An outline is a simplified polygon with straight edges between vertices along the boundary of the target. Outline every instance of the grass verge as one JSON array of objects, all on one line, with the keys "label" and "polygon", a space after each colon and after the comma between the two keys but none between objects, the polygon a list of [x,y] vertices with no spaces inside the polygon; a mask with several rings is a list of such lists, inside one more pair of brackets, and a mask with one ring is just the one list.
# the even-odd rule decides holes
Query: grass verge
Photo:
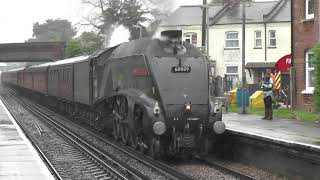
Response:
[{"label": "grass verge", "polygon": [[[285,119],[294,119],[311,122],[318,122],[320,121],[320,117],[318,114],[310,112],[298,111],[290,111],[290,109],[273,109],[273,114],[274,118]],[[249,114],[254,114],[262,116],[264,116],[264,109],[254,109],[250,107],[246,109]],[[242,108],[240,107],[230,107],[230,112],[240,113],[242,110]]]}]

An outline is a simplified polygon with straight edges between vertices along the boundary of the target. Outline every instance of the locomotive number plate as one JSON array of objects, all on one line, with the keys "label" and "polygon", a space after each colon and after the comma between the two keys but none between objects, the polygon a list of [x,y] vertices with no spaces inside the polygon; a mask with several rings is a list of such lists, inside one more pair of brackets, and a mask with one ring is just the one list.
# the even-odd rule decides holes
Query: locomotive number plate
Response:
[{"label": "locomotive number plate", "polygon": [[191,72],[191,67],[188,67],[179,66],[175,67],[172,67],[172,72],[175,73],[187,73]]}]

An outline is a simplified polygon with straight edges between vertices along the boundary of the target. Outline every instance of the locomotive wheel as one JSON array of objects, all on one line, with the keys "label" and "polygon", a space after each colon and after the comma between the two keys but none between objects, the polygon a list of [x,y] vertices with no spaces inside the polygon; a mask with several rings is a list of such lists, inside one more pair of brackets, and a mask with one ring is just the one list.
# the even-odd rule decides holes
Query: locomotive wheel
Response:
[{"label": "locomotive wheel", "polygon": [[137,149],[138,148],[138,144],[139,140],[137,136],[135,131],[130,131],[129,137],[130,135],[129,140],[130,138],[130,144],[132,148]]},{"label": "locomotive wheel", "polygon": [[117,115],[115,118],[113,125],[113,134],[115,139],[118,140],[120,136],[122,141],[125,144],[127,144],[128,140],[128,131],[124,124],[121,123],[127,116],[128,111],[126,98],[122,96],[118,96],[120,97],[116,97],[115,102],[113,106],[115,111]]},{"label": "locomotive wheel", "polygon": [[204,156],[208,155],[209,149],[209,142],[208,137],[204,137],[202,141],[201,140],[202,144],[200,146],[200,154]]},{"label": "locomotive wheel", "polygon": [[150,143],[149,150],[150,156],[154,159],[158,159],[160,156],[160,141],[155,138],[152,138],[151,142]]},{"label": "locomotive wheel", "polygon": [[118,141],[120,136],[120,125],[117,119],[114,119],[113,122],[113,135],[115,140]]},{"label": "locomotive wheel", "polygon": [[128,144],[129,140],[129,129],[127,125],[126,124],[122,124],[120,127],[120,131],[122,142],[126,145]]}]

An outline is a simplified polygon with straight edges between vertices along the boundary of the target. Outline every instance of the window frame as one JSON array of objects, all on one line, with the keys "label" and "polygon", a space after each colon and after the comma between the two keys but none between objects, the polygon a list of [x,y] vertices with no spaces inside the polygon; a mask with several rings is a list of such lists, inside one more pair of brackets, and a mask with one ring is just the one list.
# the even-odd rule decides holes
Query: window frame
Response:
[{"label": "window frame", "polygon": [[[225,76],[227,79],[228,80],[232,79],[232,85],[231,85],[233,89],[236,85],[236,84],[240,83],[240,78],[239,69],[239,65],[231,64],[227,64],[225,70]],[[237,71],[239,72],[237,73],[228,73],[227,71],[228,67],[238,67]]]},{"label": "window frame", "polygon": [[309,52],[308,50],[305,54],[305,79],[306,77],[305,81],[306,91],[311,92],[315,91],[314,90],[314,87],[310,86],[309,78],[310,74],[311,71],[315,71],[314,68],[315,67],[309,67],[309,66],[311,59],[309,59],[309,55],[313,56],[314,53],[313,52],[309,50]]},{"label": "window frame", "polygon": [[[262,31],[261,30],[258,30],[254,31],[254,48],[262,48]],[[257,40],[259,40],[261,41],[260,44],[261,42],[260,46],[257,46]],[[260,35],[260,38],[257,38],[257,34],[259,31]]]},{"label": "window frame", "polygon": [[[239,75],[239,66],[237,65],[226,65],[226,74],[229,75]],[[232,67],[237,67],[237,72],[235,73],[228,73],[228,66],[229,68]]]},{"label": "window frame", "polygon": [[[197,46],[198,42],[198,37],[197,33],[193,32],[186,32],[188,33],[184,33],[184,40],[186,43],[188,38],[190,41],[190,43],[188,42],[190,44],[196,46]],[[193,39],[195,35],[196,40],[194,44],[194,42]],[[190,37],[187,38],[188,35]]]},{"label": "window frame", "polygon": [[[313,19],[314,17],[314,0],[305,0],[305,19]],[[313,13],[311,14],[310,15],[308,11],[309,7],[309,1],[312,1],[312,4],[313,8],[312,6],[313,10]]]},{"label": "window frame", "polygon": [[[231,49],[240,48],[239,33],[238,31],[229,31],[225,32],[225,48],[227,49]],[[237,41],[238,42],[238,46],[234,46],[230,47],[232,46],[227,46],[228,42],[227,44],[227,41]],[[230,33],[236,33],[237,35],[237,39],[228,39],[228,34]]]},{"label": "window frame", "polygon": [[[269,47],[272,48],[276,48],[277,46],[277,39],[276,30],[269,30]],[[275,40],[275,45],[271,45],[271,40]],[[274,32],[274,37],[271,37],[271,33]]]}]

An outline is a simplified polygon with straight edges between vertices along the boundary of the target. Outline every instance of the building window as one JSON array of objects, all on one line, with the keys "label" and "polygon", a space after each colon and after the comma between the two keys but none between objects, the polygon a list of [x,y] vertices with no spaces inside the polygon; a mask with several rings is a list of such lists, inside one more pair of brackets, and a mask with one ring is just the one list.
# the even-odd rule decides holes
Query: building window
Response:
[{"label": "building window", "polygon": [[231,82],[229,83],[230,85],[229,89],[233,89],[239,82],[238,66],[227,66],[226,68],[226,72],[225,76],[226,76],[228,82]]},{"label": "building window", "polygon": [[238,74],[238,66],[227,66],[227,74]]},{"label": "building window", "polygon": [[261,31],[255,31],[254,35],[255,41],[255,48],[261,48],[262,46],[262,42]]},{"label": "building window", "polygon": [[276,31],[274,30],[270,30],[269,33],[269,47],[276,47],[277,46],[276,35]]},{"label": "building window", "polygon": [[195,45],[193,46],[197,46],[197,33],[185,33],[184,35],[185,41],[189,43],[190,44]]},{"label": "building window", "polygon": [[313,8],[314,4],[314,0],[305,0],[305,4],[306,10],[305,8],[306,15],[306,19],[310,19],[314,18],[314,6]]},{"label": "building window", "polygon": [[239,48],[239,45],[238,32],[226,32],[226,43],[225,41],[226,45],[225,43],[226,46],[224,47],[229,48]]},{"label": "building window", "polygon": [[306,54],[305,58],[306,62],[306,90],[309,91],[313,91],[314,89],[315,84],[315,80],[314,67],[311,61],[312,61],[313,53],[309,51]]}]

